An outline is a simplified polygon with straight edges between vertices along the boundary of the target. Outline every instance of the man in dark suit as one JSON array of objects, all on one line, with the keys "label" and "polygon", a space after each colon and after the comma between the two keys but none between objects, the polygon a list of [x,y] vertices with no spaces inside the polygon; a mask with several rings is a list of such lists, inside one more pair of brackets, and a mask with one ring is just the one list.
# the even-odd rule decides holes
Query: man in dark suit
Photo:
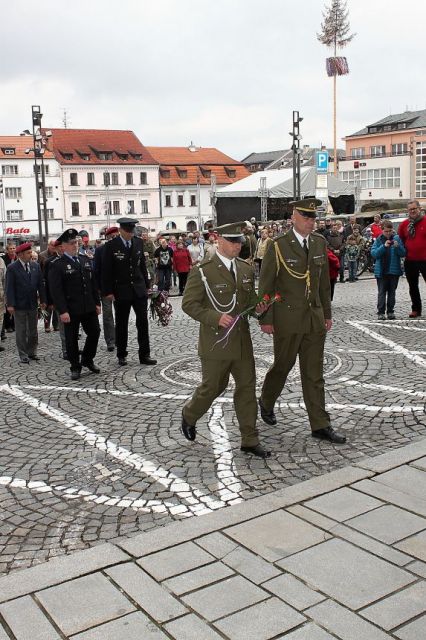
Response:
[{"label": "man in dark suit", "polygon": [[348,237],[353,234],[354,230],[354,229],[358,229],[361,233],[362,229],[361,225],[356,222],[356,216],[355,215],[351,216],[350,215],[349,223],[345,225],[343,233],[343,237],[346,241]]},{"label": "man in dark suit", "polygon": [[101,280],[102,296],[114,302],[116,325],[116,342],[118,362],[122,366],[127,365],[128,324],[130,311],[132,307],[136,316],[136,322],[139,350],[139,360],[141,364],[150,365],[155,365],[157,361],[150,357],[150,352],[147,310],[147,291],[149,287],[149,279],[145,262],[143,241],[134,235],[134,230],[138,221],[130,218],[121,218],[117,221],[120,226],[118,236],[106,244],[102,256],[102,267]]},{"label": "man in dark suit", "polygon": [[[107,350],[110,352],[114,351],[115,347],[115,325],[113,311],[113,301],[101,296],[103,329],[104,337],[107,346]],[[104,243],[96,248],[94,256],[94,272],[97,286],[99,291],[101,291],[102,258],[105,247]],[[113,226],[106,229],[105,234],[106,243],[110,241],[119,235],[119,229],[117,226]]]},{"label": "man in dark suit", "polygon": [[[99,373],[100,369],[94,364],[100,332],[98,316],[101,312],[100,299],[93,272],[93,260],[87,256],[77,255],[77,230],[68,228],[57,240],[62,243],[63,255],[50,266],[48,277],[49,290],[54,305],[59,315],[60,320],[64,323],[66,350],[71,367],[71,379],[76,380],[80,378],[81,368],[85,367],[94,373]],[[86,335],[86,340],[83,349],[80,363],[78,338],[80,323]]]},{"label": "man in dark suit", "polygon": [[28,242],[20,245],[16,248],[17,259],[9,264],[6,273],[6,301],[8,313],[15,318],[15,327],[16,343],[21,364],[28,364],[30,360],[38,361],[37,351],[38,341],[37,323],[38,319],[38,298],[42,309],[46,307],[45,289],[41,270],[39,264],[31,260],[32,252],[32,244]]}]

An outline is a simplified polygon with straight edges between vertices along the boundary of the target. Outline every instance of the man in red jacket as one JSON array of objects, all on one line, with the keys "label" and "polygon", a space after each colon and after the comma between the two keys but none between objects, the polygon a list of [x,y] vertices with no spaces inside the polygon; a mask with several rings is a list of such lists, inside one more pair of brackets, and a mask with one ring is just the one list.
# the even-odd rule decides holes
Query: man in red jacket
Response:
[{"label": "man in red jacket", "polygon": [[406,252],[405,265],[405,272],[409,286],[409,291],[412,304],[412,310],[408,317],[412,318],[416,318],[421,316],[422,308],[422,303],[419,288],[419,275],[421,274],[426,283],[426,217],[420,207],[420,203],[416,200],[410,200],[407,206],[408,218],[402,222],[398,230],[398,234],[405,246]]}]

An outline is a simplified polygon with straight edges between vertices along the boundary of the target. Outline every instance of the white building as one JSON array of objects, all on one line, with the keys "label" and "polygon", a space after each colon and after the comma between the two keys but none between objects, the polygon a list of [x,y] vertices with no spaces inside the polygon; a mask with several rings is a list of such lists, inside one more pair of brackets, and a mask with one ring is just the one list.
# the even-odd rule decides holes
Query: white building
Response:
[{"label": "white building", "polygon": [[128,215],[139,219],[142,226],[153,232],[158,228],[160,219],[159,182],[159,166],[132,131],[108,130],[52,129],[51,146],[56,159],[61,167],[61,174],[65,228],[75,227],[79,230],[85,229],[92,240],[98,238],[106,227],[116,224],[117,218]]},{"label": "white building", "polygon": [[214,148],[198,148],[191,144],[189,147],[147,147],[148,151],[160,165],[160,186],[161,226],[156,231],[167,230],[191,231],[204,229],[207,223],[211,222],[213,217],[211,201],[212,183],[215,179],[217,187],[228,185],[249,175],[248,170],[239,162],[233,159]]},{"label": "white building", "polygon": [[[37,243],[39,239],[39,227],[37,203],[34,155],[32,151],[33,143],[33,136],[0,136],[0,176],[3,193],[0,197],[1,213],[1,238],[18,242],[22,240],[31,240]],[[55,238],[63,231],[63,200],[61,186],[60,168],[52,153],[46,151],[44,158],[48,228],[49,237]],[[41,228],[44,234],[44,223]]]}]

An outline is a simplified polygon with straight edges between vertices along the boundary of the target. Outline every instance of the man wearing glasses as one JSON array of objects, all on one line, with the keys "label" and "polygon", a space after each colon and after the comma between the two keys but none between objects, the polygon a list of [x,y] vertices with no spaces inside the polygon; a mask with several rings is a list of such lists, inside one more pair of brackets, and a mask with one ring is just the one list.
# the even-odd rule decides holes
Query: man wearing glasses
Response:
[{"label": "man wearing glasses", "polygon": [[398,234],[402,240],[405,246],[406,252],[405,264],[404,264],[412,306],[412,310],[409,315],[409,318],[417,318],[421,316],[422,310],[422,303],[419,288],[419,275],[421,274],[426,283],[426,217],[420,207],[420,203],[416,200],[410,200],[407,205],[408,219],[404,220],[399,227]]}]

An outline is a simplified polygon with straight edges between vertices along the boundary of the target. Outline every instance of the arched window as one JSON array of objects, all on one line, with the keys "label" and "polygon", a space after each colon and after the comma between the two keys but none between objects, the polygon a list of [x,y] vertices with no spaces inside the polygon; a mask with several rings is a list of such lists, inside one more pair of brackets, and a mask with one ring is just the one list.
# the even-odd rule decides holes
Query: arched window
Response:
[{"label": "arched window", "polygon": [[192,220],[187,223],[187,231],[189,232],[193,232],[197,230],[197,223],[194,221]]},{"label": "arched window", "polygon": [[169,230],[176,229],[177,227],[176,223],[172,221],[171,221],[166,224],[166,229]]}]

